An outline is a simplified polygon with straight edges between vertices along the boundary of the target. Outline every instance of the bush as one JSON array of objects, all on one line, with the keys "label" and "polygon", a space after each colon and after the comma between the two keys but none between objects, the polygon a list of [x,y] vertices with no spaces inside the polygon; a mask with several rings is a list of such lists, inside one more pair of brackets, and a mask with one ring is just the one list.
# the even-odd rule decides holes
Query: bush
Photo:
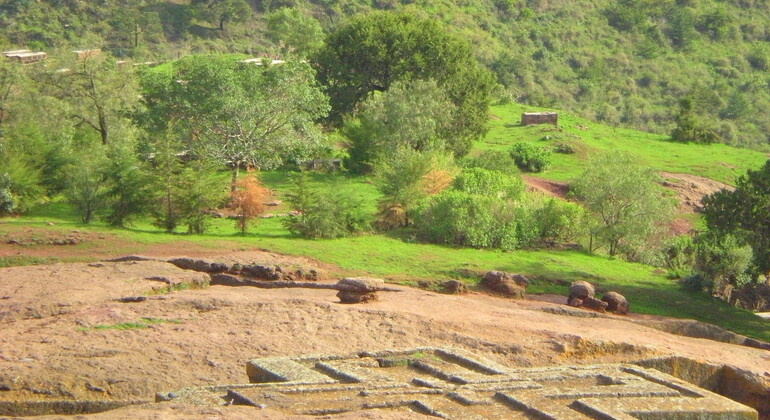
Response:
[{"label": "bush", "polygon": [[420,239],[431,242],[483,248],[495,248],[505,250],[515,249],[530,243],[532,238],[531,230],[532,224],[527,210],[513,202],[454,190],[448,190],[422,202],[416,211],[414,223],[417,235]]},{"label": "bush", "polygon": [[695,251],[694,274],[698,275],[705,279],[703,283],[708,285],[711,292],[719,294],[729,285],[739,287],[753,280],[748,272],[750,268],[753,255],[752,248],[739,240],[734,236],[728,234],[720,235],[708,231],[695,238]]},{"label": "bush", "polygon": [[333,182],[319,188],[310,186],[306,173],[302,172],[295,180],[295,191],[287,196],[295,212],[283,221],[284,226],[291,232],[310,239],[323,238],[335,238],[344,237],[369,230],[371,215],[365,211],[361,201],[353,193]]},{"label": "bush", "polygon": [[255,174],[250,174],[236,181],[235,190],[231,192],[231,201],[229,207],[235,211],[237,216],[236,223],[236,227],[240,230],[242,234],[245,234],[249,224],[258,216],[264,212],[264,202],[269,193],[267,189],[262,186]]},{"label": "bush", "polygon": [[577,240],[578,236],[580,235],[585,215],[585,211],[580,205],[552,198],[550,198],[542,202],[534,209],[532,218],[537,228],[537,239],[542,244],[554,244],[558,242],[571,242]]},{"label": "bush", "polygon": [[514,162],[509,154],[501,151],[484,151],[478,156],[465,158],[462,163],[462,166],[469,168],[479,168],[491,171],[497,171],[509,175],[516,175],[520,173]]},{"label": "bush", "polygon": [[522,194],[524,190],[524,186],[522,180],[517,176],[507,175],[498,171],[494,171],[478,168],[465,169],[453,182],[453,186],[456,190],[465,192],[470,194],[474,194],[501,199],[518,199]]},{"label": "bush", "polygon": [[41,176],[39,171],[19,159],[5,159],[5,162],[0,163],[0,216],[5,215],[22,213],[28,210],[43,193],[43,189],[39,185]]},{"label": "bush", "polygon": [[409,148],[401,148],[386,159],[381,160],[377,163],[374,175],[378,190],[382,193],[382,197],[378,203],[378,227],[385,230],[410,225],[409,215],[416,203],[423,198],[439,193],[451,184],[455,169],[450,155],[442,152],[419,152]]},{"label": "bush", "polygon": [[535,173],[542,172],[550,166],[551,162],[551,152],[546,149],[533,145],[525,143],[515,143],[509,154],[513,159],[515,163],[522,171]]}]

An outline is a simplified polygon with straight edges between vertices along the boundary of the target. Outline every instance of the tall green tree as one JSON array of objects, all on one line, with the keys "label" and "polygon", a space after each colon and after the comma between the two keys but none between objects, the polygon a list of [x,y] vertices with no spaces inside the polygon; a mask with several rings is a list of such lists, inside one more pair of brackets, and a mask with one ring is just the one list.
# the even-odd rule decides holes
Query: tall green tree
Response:
[{"label": "tall green tree", "polygon": [[452,124],[452,115],[455,107],[433,80],[414,80],[394,83],[388,91],[382,93],[376,92],[363,102],[355,116],[347,120],[343,131],[351,141],[349,168],[360,170],[368,170],[375,161],[384,155],[392,155],[397,149],[405,147],[420,151],[456,151],[465,147],[463,139],[452,137],[449,129]]},{"label": "tall green tree", "polygon": [[745,175],[737,179],[735,190],[731,191],[723,189],[708,196],[703,199],[703,215],[710,230],[722,235],[733,234],[747,243],[752,247],[754,254],[754,264],[763,273],[770,271],[770,159],[761,169],[748,171]]},{"label": "tall green tree", "polygon": [[314,80],[314,71],[306,63],[296,61],[273,65],[255,65],[217,56],[192,56],[176,62],[173,73],[149,71],[143,77],[143,99],[147,109],[143,120],[149,130],[166,129],[172,121],[186,138],[186,146],[196,155],[221,161],[232,167],[234,184],[241,168],[272,169],[290,160],[300,162],[310,157],[323,141],[323,136],[313,121],[325,115],[328,109],[328,100]]},{"label": "tall green tree", "polygon": [[397,81],[434,79],[456,108],[451,112],[452,122],[450,130],[458,138],[466,139],[463,146],[456,149],[455,154],[462,155],[468,152],[472,140],[486,132],[487,114],[491,91],[494,85],[492,74],[477,62],[469,45],[463,40],[451,34],[435,20],[422,19],[406,13],[382,12],[373,12],[355,17],[330,35],[326,44],[311,61],[318,71],[318,78],[326,87],[331,99],[332,108],[331,119],[338,122],[373,92],[387,90]]},{"label": "tall green tree", "polygon": [[298,8],[283,7],[265,15],[267,23],[267,35],[270,40],[280,45],[288,52],[294,53],[302,57],[306,57],[316,51],[323,45],[324,39],[324,34],[321,25],[314,17]]},{"label": "tall green tree", "polygon": [[42,86],[43,93],[55,97],[67,104],[67,116],[74,125],[92,129],[98,134],[102,144],[106,145],[110,142],[112,130],[121,124],[128,125],[128,114],[133,111],[139,100],[136,80],[132,67],[118,65],[113,57],[105,53],[100,53],[75,61],[65,61],[58,64],[66,67],[51,72],[49,68],[40,68],[35,77]]},{"label": "tall green tree", "polygon": [[252,11],[248,4],[245,0],[191,0],[191,4],[194,14],[198,19],[212,23],[217,24],[221,31],[225,31],[225,25],[232,22],[243,22],[249,19]]},{"label": "tall green tree", "polygon": [[605,245],[610,256],[617,255],[640,244],[664,227],[670,219],[674,206],[672,201],[663,197],[661,189],[656,183],[657,176],[651,169],[638,165],[633,156],[620,153],[610,153],[592,161],[588,168],[570,187],[571,192],[583,203],[592,219],[590,227],[590,251]]}]

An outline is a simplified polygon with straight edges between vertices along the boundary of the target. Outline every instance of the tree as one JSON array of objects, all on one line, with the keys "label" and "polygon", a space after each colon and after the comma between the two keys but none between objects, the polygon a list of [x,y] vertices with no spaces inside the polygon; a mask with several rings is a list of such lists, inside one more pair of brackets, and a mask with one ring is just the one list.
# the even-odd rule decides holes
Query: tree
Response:
[{"label": "tree", "polygon": [[231,192],[231,201],[229,207],[237,213],[236,226],[240,229],[242,234],[245,234],[249,224],[258,216],[264,212],[264,202],[269,192],[260,183],[255,174],[251,174],[238,180],[236,184],[236,190]]},{"label": "tree", "polygon": [[396,81],[387,92],[376,92],[363,102],[355,117],[348,120],[345,125],[344,132],[351,141],[349,168],[360,171],[369,170],[374,162],[383,155],[392,155],[398,148],[407,147],[420,152],[464,149],[463,139],[443,137],[452,123],[451,118],[454,106],[433,80]]},{"label": "tree", "polygon": [[494,82],[490,72],[481,66],[473,57],[473,53],[469,45],[461,39],[448,33],[446,29],[434,20],[422,19],[406,13],[373,12],[355,17],[330,35],[326,44],[311,61],[318,71],[318,78],[326,87],[332,103],[331,121],[339,123],[344,115],[349,114],[374,91],[386,91],[397,81],[434,79],[455,107],[451,114],[452,124],[446,130],[453,137],[464,139],[463,145],[452,150],[459,156],[468,152],[472,140],[486,132],[488,104]]},{"label": "tree", "polygon": [[698,119],[694,112],[693,101],[689,98],[685,98],[680,101],[680,110],[675,119],[677,125],[671,133],[672,140],[680,142],[691,142],[695,143],[708,144],[720,141],[719,135],[714,131],[704,126]]},{"label": "tree", "polygon": [[47,93],[65,102],[68,106],[68,117],[77,126],[84,126],[97,131],[103,145],[107,145],[110,140],[110,134],[115,125],[120,124],[138,103],[138,97],[133,69],[117,65],[114,58],[104,53],[91,55],[75,62],[61,64],[72,66],[51,72],[45,69],[36,75],[38,81],[47,87]]},{"label": "tree", "polygon": [[321,26],[316,19],[297,8],[283,7],[279,9],[269,13],[265,16],[267,23],[267,35],[270,40],[280,45],[288,50],[302,57],[306,57],[318,50],[323,44],[324,38],[324,34]]},{"label": "tree", "polygon": [[452,183],[454,169],[451,156],[437,151],[422,153],[407,147],[402,147],[390,155],[382,158],[375,167],[375,182],[378,189],[383,195],[378,204],[378,223],[381,228],[388,229],[410,225],[410,220],[409,214],[420,200],[429,196],[439,193]]},{"label": "tree", "polygon": [[191,4],[193,12],[198,19],[217,24],[220,30],[224,32],[226,23],[235,22],[245,22],[251,14],[251,9],[245,0],[192,0]]},{"label": "tree", "polygon": [[598,247],[595,241],[607,246],[609,255],[613,256],[644,241],[666,225],[673,210],[673,203],[662,196],[661,189],[655,184],[656,176],[651,169],[639,166],[633,156],[620,153],[611,153],[594,160],[589,167],[570,187],[571,192],[583,203],[592,219],[589,248],[590,252]]},{"label": "tree", "polygon": [[271,169],[291,160],[298,163],[309,158],[322,143],[323,136],[312,120],[322,117],[328,110],[327,99],[313,78],[313,71],[306,63],[298,62],[261,66],[217,56],[190,56],[175,63],[174,74],[149,70],[142,76],[144,94],[143,98],[147,111],[142,118],[148,130],[166,130],[171,122],[185,137],[186,146],[197,156],[219,160],[233,169],[232,182],[233,188],[241,168]]},{"label": "tree", "polygon": [[754,264],[763,273],[767,273],[770,269],[770,159],[759,170],[749,170],[745,175],[738,178],[736,182],[736,187],[734,191],[721,190],[703,198],[703,214],[709,229],[721,235],[734,234],[750,245],[754,253]]}]

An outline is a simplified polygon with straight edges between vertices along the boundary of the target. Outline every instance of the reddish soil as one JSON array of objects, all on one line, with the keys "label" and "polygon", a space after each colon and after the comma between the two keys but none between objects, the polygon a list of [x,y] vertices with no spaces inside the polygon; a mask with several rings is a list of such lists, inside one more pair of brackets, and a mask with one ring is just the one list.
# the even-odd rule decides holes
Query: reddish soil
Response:
[{"label": "reddish soil", "polygon": [[[364,305],[340,305],[331,290],[239,288],[220,286],[148,296],[144,302],[120,303],[116,298],[145,295],[163,284],[147,277],[161,276],[180,281],[202,275],[159,261],[67,263],[0,269],[0,391],[0,401],[67,399],[92,400],[152,400],[155,393],[191,386],[247,382],[244,364],[253,357],[311,354],[348,354],[365,350],[404,349],[422,346],[456,346],[512,367],[623,362],[665,355],[677,355],[719,364],[726,363],[770,378],[770,352],[708,340],[672,335],[634,323],[647,317],[635,315],[598,318],[557,315],[543,310],[564,308],[563,297],[545,296],[530,300],[514,301],[477,293],[454,297],[402,286],[400,292],[384,293],[380,301]],[[235,407],[208,408],[165,404],[126,408],[89,417],[96,419],[133,418],[278,418],[280,413]],[[209,260],[234,262],[290,265],[327,270],[334,267],[319,267],[311,261],[255,251],[242,251],[208,256]],[[189,251],[200,257],[204,251],[194,248],[173,250],[177,254]],[[387,413],[371,412],[368,418],[393,418]],[[119,324],[135,323],[132,328],[118,329]],[[168,248],[153,255],[166,258]],[[337,418],[362,418],[362,413]]]}]

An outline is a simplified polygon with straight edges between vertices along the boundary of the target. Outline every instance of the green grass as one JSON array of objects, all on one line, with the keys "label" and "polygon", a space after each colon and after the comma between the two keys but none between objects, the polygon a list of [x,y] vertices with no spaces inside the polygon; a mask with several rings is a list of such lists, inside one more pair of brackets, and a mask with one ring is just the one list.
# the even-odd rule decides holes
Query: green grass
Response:
[{"label": "green grass", "polygon": [[536,175],[551,180],[565,182],[572,180],[586,169],[589,157],[606,151],[617,150],[637,155],[640,163],[661,171],[699,175],[728,184],[733,185],[736,177],[744,174],[747,169],[757,169],[769,158],[766,154],[752,150],[736,148],[720,144],[705,145],[674,143],[665,136],[606,126],[599,124],[559,111],[559,129],[549,125],[519,126],[521,112],[537,112],[545,109],[515,104],[491,107],[492,117],[488,134],[474,146],[475,151],[490,150],[508,151],[514,142],[525,142],[551,148],[556,143],[566,143],[572,145],[578,152],[572,155],[553,153],[553,166],[544,172]]},{"label": "green grass", "polygon": [[180,324],[184,321],[177,319],[167,319],[161,318],[143,317],[137,322],[127,322],[115,324],[99,324],[92,327],[84,327],[76,329],[83,332],[93,330],[124,330],[143,329],[147,328],[151,325],[161,324],[165,323]]}]

